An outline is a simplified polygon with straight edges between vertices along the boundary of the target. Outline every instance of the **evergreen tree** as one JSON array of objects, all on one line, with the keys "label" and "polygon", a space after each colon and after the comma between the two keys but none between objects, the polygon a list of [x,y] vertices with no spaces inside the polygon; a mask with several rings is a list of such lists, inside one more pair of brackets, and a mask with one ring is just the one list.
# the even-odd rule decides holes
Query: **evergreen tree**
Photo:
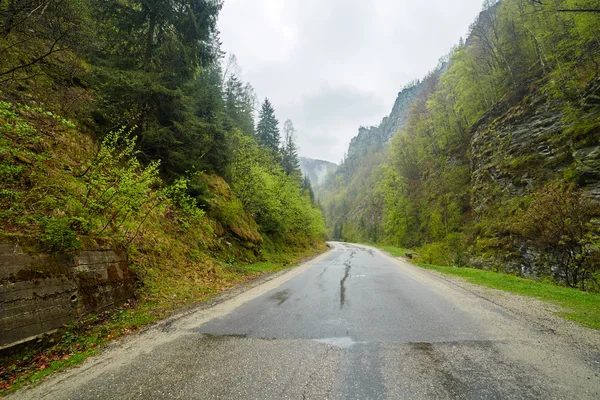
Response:
[{"label": "evergreen tree", "polygon": [[280,134],[278,126],[279,122],[276,118],[274,109],[268,99],[265,99],[259,114],[259,121],[257,125],[257,138],[260,145],[269,149],[275,154],[279,154]]},{"label": "evergreen tree", "polygon": [[235,127],[240,129],[244,133],[251,136],[255,134],[254,119],[254,111],[255,95],[252,87],[249,83],[244,84],[236,75],[230,75],[226,80],[224,89],[225,103],[225,110],[227,117],[229,128]]},{"label": "evergreen tree", "polygon": [[310,180],[308,176],[304,176],[302,183],[302,190],[303,194],[308,195],[308,196],[313,203],[315,202],[315,198],[314,193]]},{"label": "evergreen tree", "polygon": [[300,164],[297,152],[297,146],[295,142],[295,129],[291,120],[287,120],[284,125],[284,142],[281,150],[282,156],[282,166],[286,174],[297,177],[300,182],[302,175],[300,169]]},{"label": "evergreen tree", "polygon": [[225,134],[218,116],[222,110],[221,81],[215,78],[213,67],[221,54],[216,23],[221,6],[221,1],[197,0],[133,0],[124,2],[119,0],[104,0],[91,4],[91,12],[97,21],[94,27],[98,44],[91,60],[94,66],[92,84],[97,86],[99,94],[98,107],[94,116],[102,131],[118,126],[135,125],[142,157],[147,161],[159,159],[164,173],[173,179],[190,171],[202,169],[217,172],[224,171],[223,158],[213,156],[225,150]]}]

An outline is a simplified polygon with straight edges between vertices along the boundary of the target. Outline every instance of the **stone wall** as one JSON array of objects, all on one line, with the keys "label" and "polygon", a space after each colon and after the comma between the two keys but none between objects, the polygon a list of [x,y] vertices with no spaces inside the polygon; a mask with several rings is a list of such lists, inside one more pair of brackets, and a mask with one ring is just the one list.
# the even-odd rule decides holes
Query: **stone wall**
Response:
[{"label": "stone wall", "polygon": [[31,339],[41,334],[53,331],[89,312],[102,311],[121,304],[134,295],[135,277],[128,267],[125,255],[113,250],[105,249],[82,251],[75,254],[43,254],[28,252],[18,245],[0,242],[0,350]]}]

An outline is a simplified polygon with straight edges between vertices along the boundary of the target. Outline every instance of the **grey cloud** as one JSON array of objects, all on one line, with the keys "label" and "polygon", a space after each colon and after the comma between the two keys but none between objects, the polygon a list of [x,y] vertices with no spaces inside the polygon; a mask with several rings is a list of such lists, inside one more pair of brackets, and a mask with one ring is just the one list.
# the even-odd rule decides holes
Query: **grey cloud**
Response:
[{"label": "grey cloud", "polygon": [[304,95],[299,101],[284,105],[278,111],[279,115],[284,115],[294,121],[298,132],[298,143],[300,147],[301,154],[309,154],[314,158],[324,159],[336,162],[339,161],[349,142],[351,134],[344,138],[339,137],[339,131],[356,132],[359,124],[376,124],[386,112],[388,105],[374,93],[364,92],[357,88],[350,86],[335,86],[324,85],[317,92]]},{"label": "grey cloud", "polygon": [[437,64],[438,60],[463,36],[481,8],[481,0],[446,1],[440,0],[226,0],[220,19],[220,28],[225,51],[236,54],[245,78],[254,86],[260,99],[269,96],[281,121],[291,117],[299,131],[299,142],[303,156],[339,161],[359,126],[377,124],[390,110],[399,89],[408,81],[422,77]]}]

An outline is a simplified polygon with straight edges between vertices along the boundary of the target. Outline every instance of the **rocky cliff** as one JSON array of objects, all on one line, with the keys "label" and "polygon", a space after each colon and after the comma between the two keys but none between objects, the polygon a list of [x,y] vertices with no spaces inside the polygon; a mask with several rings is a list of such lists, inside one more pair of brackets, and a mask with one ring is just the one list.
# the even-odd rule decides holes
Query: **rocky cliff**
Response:
[{"label": "rocky cliff", "polygon": [[489,222],[495,220],[507,218],[516,210],[511,204],[518,204],[518,200],[532,195],[548,181],[571,181],[600,203],[600,91],[600,77],[590,81],[582,96],[581,106],[576,117],[566,114],[565,102],[558,98],[554,98],[541,91],[533,84],[521,98],[511,104],[504,102],[484,116],[472,129],[471,146],[471,186],[473,215],[475,220],[496,227],[479,238],[481,254],[490,256],[487,261],[476,257],[473,264],[485,267],[502,264],[510,271],[517,271],[527,274],[536,273],[535,265],[541,255],[530,249],[525,242],[520,244],[520,250],[516,252],[507,221]]},{"label": "rocky cliff", "polygon": [[389,115],[383,118],[379,126],[364,127],[360,127],[357,135],[352,139],[347,152],[347,159],[353,162],[370,152],[380,151],[387,144],[397,131],[404,129],[407,121],[411,105],[423,88],[422,82],[416,81],[407,85],[399,92],[393,107]]}]

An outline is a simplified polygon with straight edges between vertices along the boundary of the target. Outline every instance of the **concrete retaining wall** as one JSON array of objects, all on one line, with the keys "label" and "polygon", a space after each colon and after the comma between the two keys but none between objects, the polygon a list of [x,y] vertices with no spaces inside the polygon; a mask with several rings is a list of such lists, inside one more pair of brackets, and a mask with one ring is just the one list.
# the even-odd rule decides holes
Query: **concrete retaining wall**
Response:
[{"label": "concrete retaining wall", "polygon": [[46,254],[28,253],[18,245],[0,242],[0,349],[4,349],[31,339],[41,334],[53,331],[89,312],[106,310],[114,306],[118,306],[134,295],[135,277],[128,267],[125,255],[113,250],[105,249],[82,251],[77,254]]}]

